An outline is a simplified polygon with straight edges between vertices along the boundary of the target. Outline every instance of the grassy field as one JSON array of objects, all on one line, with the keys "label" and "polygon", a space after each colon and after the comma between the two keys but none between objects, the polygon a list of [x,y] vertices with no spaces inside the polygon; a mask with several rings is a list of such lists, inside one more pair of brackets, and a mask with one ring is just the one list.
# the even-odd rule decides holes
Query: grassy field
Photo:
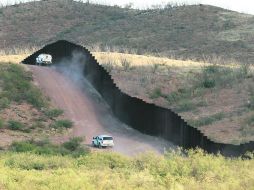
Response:
[{"label": "grassy field", "polygon": [[119,154],[103,152],[104,153],[95,152],[86,154],[77,158],[70,156],[48,155],[25,152],[24,153],[6,152],[0,153],[0,189],[16,190],[21,189],[33,190],[36,189],[61,189],[65,190],[74,189],[158,189],[185,190],[196,190],[200,189],[213,190],[254,190],[254,172],[253,167],[254,163],[254,159],[243,160],[239,158],[233,159],[227,159],[221,156],[206,155],[200,150],[189,151],[188,156],[184,156],[177,152],[169,152],[162,156],[156,155],[152,153],[146,153],[133,158],[125,157]]}]

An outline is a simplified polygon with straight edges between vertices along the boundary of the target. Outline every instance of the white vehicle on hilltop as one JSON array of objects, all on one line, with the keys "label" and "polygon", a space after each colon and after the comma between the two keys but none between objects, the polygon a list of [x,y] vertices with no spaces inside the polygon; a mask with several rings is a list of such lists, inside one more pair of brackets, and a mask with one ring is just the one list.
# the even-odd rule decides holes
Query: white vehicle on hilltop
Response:
[{"label": "white vehicle on hilltop", "polygon": [[114,146],[113,137],[108,135],[98,135],[100,136],[93,137],[92,144],[95,147],[100,147],[98,148],[107,147],[112,147]]},{"label": "white vehicle on hilltop", "polygon": [[36,59],[36,64],[39,65],[45,65],[52,64],[52,56],[49,54],[40,54]]}]

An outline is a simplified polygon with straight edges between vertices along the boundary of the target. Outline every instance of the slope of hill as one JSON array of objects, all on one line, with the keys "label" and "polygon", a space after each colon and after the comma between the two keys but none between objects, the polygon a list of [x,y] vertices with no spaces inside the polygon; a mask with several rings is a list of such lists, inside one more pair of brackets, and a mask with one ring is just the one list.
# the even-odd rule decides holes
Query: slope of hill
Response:
[{"label": "slope of hill", "polygon": [[65,128],[72,128],[72,121],[66,120],[63,114],[63,110],[57,109],[53,106],[46,96],[44,96],[38,88],[33,84],[32,77],[32,73],[25,67],[16,64],[4,63],[0,60],[0,135],[0,149],[3,148],[12,143],[12,141],[17,141],[29,139],[46,139],[48,138],[56,142],[59,136],[64,136],[60,142],[68,139],[69,131]]},{"label": "slope of hill", "polygon": [[254,131],[253,124],[254,114],[253,110],[254,100],[254,90],[253,82],[254,76],[253,67],[246,64],[235,64],[235,63],[224,65],[206,63],[190,61],[174,60],[166,58],[138,55],[116,53],[94,52],[96,58],[111,74],[119,87],[128,94],[142,99],[147,102],[154,103],[163,107],[170,108],[180,115],[192,126],[198,128],[207,136],[214,141],[220,142],[237,144],[254,140]]},{"label": "slope of hill", "polygon": [[34,45],[40,46],[59,39],[63,39],[70,40],[79,44],[83,44],[90,46],[96,44],[103,47],[107,46],[110,48],[117,46],[120,52],[126,48],[136,50],[137,54],[146,52],[171,56],[205,59],[208,57],[220,57],[228,59],[236,59],[243,62],[250,62],[254,60],[254,47],[253,42],[254,18],[252,15],[242,14],[211,6],[202,5],[174,7],[170,7],[160,10],[135,10],[76,2],[71,0],[48,0],[46,1],[34,2],[16,5],[0,9],[0,42],[1,40],[0,48],[26,47]]},{"label": "slope of hill", "polygon": [[[105,52],[93,52],[97,60],[108,70],[119,87],[128,94],[163,107],[172,109],[193,126],[198,128],[207,136],[216,142],[220,142],[238,144],[254,140],[254,135],[253,120],[254,116],[253,79],[254,74],[253,67],[246,65],[233,64],[229,65],[213,65],[206,63],[176,60],[165,58],[161,58],[150,56]],[[22,55],[12,55],[0,56],[0,61],[6,62],[13,61],[19,62],[26,58],[28,54]]]}]

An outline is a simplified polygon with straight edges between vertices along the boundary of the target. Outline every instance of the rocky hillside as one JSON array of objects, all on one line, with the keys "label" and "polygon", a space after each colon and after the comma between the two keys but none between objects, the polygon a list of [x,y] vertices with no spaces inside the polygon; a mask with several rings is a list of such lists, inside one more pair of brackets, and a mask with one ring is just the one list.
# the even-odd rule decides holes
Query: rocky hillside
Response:
[{"label": "rocky hillside", "polygon": [[211,6],[201,5],[173,7],[169,6],[163,9],[147,10],[137,10],[124,8],[90,4],[77,2],[70,0],[43,0],[45,1],[27,3],[6,7],[0,9],[0,48],[27,47],[35,45],[40,46],[61,39],[70,40],[77,43],[91,46],[95,44],[102,47],[117,47],[120,51],[126,48],[134,50],[138,53],[147,53],[161,54],[178,57],[178,58],[207,59],[213,57],[219,57],[224,59],[235,59],[242,62],[252,62],[254,59],[254,18],[252,15],[242,14]]}]

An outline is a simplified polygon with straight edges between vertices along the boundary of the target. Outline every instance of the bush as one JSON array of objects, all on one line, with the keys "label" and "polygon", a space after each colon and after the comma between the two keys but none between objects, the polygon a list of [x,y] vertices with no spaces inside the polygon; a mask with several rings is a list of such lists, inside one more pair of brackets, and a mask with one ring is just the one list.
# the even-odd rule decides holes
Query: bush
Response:
[{"label": "bush", "polygon": [[121,64],[124,69],[124,71],[126,71],[130,69],[131,63],[126,59],[122,59],[121,62]]},{"label": "bush", "polygon": [[63,147],[67,149],[67,150],[74,151],[80,148],[81,144],[81,143],[83,140],[82,138],[78,137],[73,137],[75,138],[71,138],[68,142],[63,143]]},{"label": "bush", "polygon": [[40,90],[38,88],[31,86],[24,94],[24,100],[25,100],[29,103],[33,105],[34,107],[38,108],[47,107],[48,105],[48,103],[46,99],[42,94]]},{"label": "bush", "polygon": [[22,142],[13,142],[11,145],[10,149],[15,152],[31,152],[35,150],[36,149],[36,145],[35,145],[28,141],[24,141]]},{"label": "bush", "polygon": [[30,141],[13,142],[9,148],[9,150],[13,151],[14,152],[31,152],[40,155],[60,155],[64,156],[66,155],[70,155],[74,157],[78,157],[89,153],[89,149],[81,146],[82,138],[73,138],[66,142],[61,145],[55,145],[51,143],[47,140],[40,141],[28,140]]},{"label": "bush", "polygon": [[178,92],[174,92],[170,93],[167,97],[168,98],[166,98],[169,103],[173,103],[177,102],[180,98],[180,93]]},{"label": "bush", "polygon": [[160,88],[156,88],[156,90],[155,88],[151,94],[150,93],[150,98],[154,99],[158,98],[162,96],[162,93]]},{"label": "bush", "polygon": [[203,72],[206,74],[213,74],[219,72],[219,66],[214,65],[210,65],[205,67]]},{"label": "bush", "polygon": [[222,119],[225,115],[221,112],[216,114],[215,114],[211,116],[205,117],[199,118],[201,119],[195,120],[189,121],[189,122],[192,126],[197,127],[208,125],[213,123],[217,121]]},{"label": "bush", "polygon": [[216,83],[215,84],[215,80],[213,79],[205,78],[203,82],[203,87],[206,88],[214,88]]},{"label": "bush", "polygon": [[69,120],[59,120],[50,125],[50,127],[58,129],[65,128],[71,128],[73,126],[73,122]]},{"label": "bush", "polygon": [[191,97],[191,89],[183,88],[181,88],[176,91],[171,93],[167,96],[166,97],[166,98],[169,103],[175,103],[179,101],[185,99],[189,99],[187,98]]},{"label": "bush", "polygon": [[21,122],[13,120],[9,120],[8,123],[8,128],[12,130],[21,130],[21,132],[24,128],[24,126]]},{"label": "bush", "polygon": [[0,109],[4,109],[8,107],[10,104],[10,100],[6,97],[4,97],[0,99]]},{"label": "bush", "polygon": [[182,100],[181,103],[180,101],[178,105],[177,103],[177,108],[174,110],[178,112],[182,112],[189,111],[195,109],[195,105],[189,100]]},{"label": "bush", "polygon": [[0,129],[4,127],[4,122],[1,118],[0,121]]},{"label": "bush", "polygon": [[63,110],[59,109],[50,109],[52,110],[45,111],[45,115],[50,118],[55,118],[63,114],[65,112]]},{"label": "bush", "polygon": [[6,69],[4,69],[0,70],[0,80],[4,82],[2,82],[3,86],[3,90],[2,97],[0,101],[0,108],[8,106],[8,105],[10,101],[14,101],[19,103],[25,101],[33,105],[34,107],[39,108],[46,107],[48,106],[48,102],[37,87],[36,87],[31,83],[32,77],[32,76],[31,72],[27,72],[22,66],[15,64],[9,64],[2,67]]}]

